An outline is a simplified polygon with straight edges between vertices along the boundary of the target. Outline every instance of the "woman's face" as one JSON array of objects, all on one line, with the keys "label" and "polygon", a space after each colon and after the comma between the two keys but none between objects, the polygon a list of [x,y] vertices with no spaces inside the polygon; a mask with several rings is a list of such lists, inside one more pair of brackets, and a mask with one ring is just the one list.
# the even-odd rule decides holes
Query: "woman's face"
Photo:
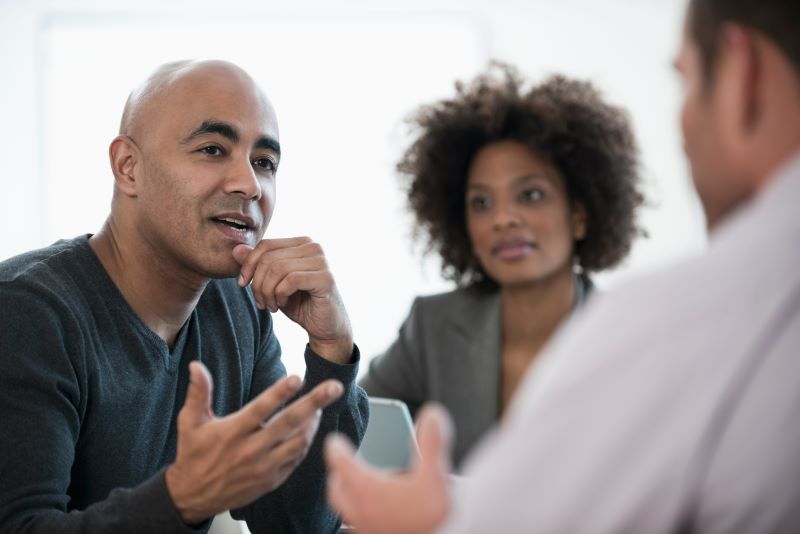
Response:
[{"label": "woman's face", "polygon": [[539,282],[571,268],[574,241],[584,238],[586,232],[585,211],[579,206],[572,207],[568,198],[564,179],[554,167],[517,141],[503,140],[486,145],[478,151],[468,171],[466,195],[466,211],[467,229],[474,253],[485,272],[501,286],[508,287]]}]

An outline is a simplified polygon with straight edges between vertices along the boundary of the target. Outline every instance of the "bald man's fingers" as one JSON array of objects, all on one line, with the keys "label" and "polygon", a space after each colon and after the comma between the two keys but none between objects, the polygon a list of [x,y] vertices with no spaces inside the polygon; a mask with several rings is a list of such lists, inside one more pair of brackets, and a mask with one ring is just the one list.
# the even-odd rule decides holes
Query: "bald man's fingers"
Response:
[{"label": "bald man's fingers", "polygon": [[344,388],[341,383],[332,379],[319,384],[310,392],[296,400],[261,426],[271,434],[274,440],[279,440],[293,433],[296,429],[304,424],[313,417],[318,416],[318,412],[337,400],[343,393]]},{"label": "bald man's fingers", "polygon": [[260,241],[247,255],[243,254],[244,248],[237,247],[233,258],[241,264],[239,282],[240,286],[244,286],[250,283],[259,267],[263,270],[268,267],[270,262],[275,259],[297,258],[323,254],[321,248],[308,237],[297,237],[277,239],[267,239]]},{"label": "bald man's fingers", "polygon": [[261,393],[238,411],[225,418],[227,423],[238,427],[239,433],[246,433],[260,429],[263,423],[279,410],[279,408],[300,390],[302,383],[299,377],[292,375],[282,379]]}]

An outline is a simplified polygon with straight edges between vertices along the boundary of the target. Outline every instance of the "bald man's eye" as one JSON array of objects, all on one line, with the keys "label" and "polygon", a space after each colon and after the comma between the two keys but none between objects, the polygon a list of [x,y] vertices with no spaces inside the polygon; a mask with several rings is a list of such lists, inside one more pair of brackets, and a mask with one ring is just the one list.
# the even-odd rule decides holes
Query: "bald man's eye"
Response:
[{"label": "bald man's eye", "polygon": [[277,168],[277,163],[272,158],[268,158],[259,158],[253,161],[254,166],[272,173],[276,172]]},{"label": "bald man's eye", "polygon": [[202,147],[199,151],[205,155],[214,156],[220,156],[224,154],[222,150],[219,146],[211,145],[213,146]]}]

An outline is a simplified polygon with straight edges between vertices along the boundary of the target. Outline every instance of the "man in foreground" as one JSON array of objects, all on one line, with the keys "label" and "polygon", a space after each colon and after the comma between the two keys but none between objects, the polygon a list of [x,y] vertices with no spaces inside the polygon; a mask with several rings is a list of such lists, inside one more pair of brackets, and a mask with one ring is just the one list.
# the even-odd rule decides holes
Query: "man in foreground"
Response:
[{"label": "man in foreground", "polygon": [[419,422],[423,458],[407,476],[382,476],[357,461],[345,441],[332,437],[326,451],[329,467],[329,500],[360,533],[441,532],[448,533],[501,532],[794,533],[800,531],[800,374],[800,119],[800,4],[793,0],[691,0],[682,50],[675,65],[684,79],[683,130],[687,155],[712,235],[705,255],[596,299],[551,345],[538,366],[529,372],[496,436],[474,457],[467,477],[450,497],[446,477],[448,432],[444,414],[430,407]]},{"label": "man in foreground", "polygon": [[[0,474],[0,530],[12,532],[190,532],[207,529],[213,515],[229,509],[255,532],[333,532],[339,522],[324,501],[325,475],[320,442],[329,431],[340,430],[358,443],[366,425],[366,396],[354,383],[359,359],[346,312],[320,246],[306,238],[261,240],[273,212],[280,148],[275,110],[247,73],[227,62],[175,62],[160,68],[130,96],[109,154],[115,182],[111,213],[99,233],[62,242],[0,263]],[[308,332],[305,381],[285,375],[269,312],[282,311]]]}]

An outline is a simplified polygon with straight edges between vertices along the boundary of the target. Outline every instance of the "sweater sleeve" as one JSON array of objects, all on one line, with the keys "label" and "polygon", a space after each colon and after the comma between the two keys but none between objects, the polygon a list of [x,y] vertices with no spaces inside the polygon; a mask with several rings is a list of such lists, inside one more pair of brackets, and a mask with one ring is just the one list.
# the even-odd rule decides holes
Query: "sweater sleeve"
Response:
[{"label": "sweater sleeve", "polygon": [[[254,534],[263,532],[278,533],[332,533],[337,531],[340,520],[327,504],[325,496],[326,472],[322,449],[325,437],[332,432],[342,432],[356,445],[360,444],[366,429],[369,409],[366,394],[355,382],[360,358],[358,348],[354,346],[351,362],[344,365],[333,363],[317,355],[307,346],[305,351],[306,373],[301,396],[326,379],[338,379],[345,386],[342,397],[323,411],[317,433],[305,459],[281,486],[245,507],[232,511],[233,518],[246,520],[249,528]],[[271,385],[285,371],[280,361],[280,349],[276,338],[270,331],[269,348],[266,355],[260,358],[253,381],[252,394],[256,395]]]},{"label": "sweater sleeve", "polygon": [[0,532],[29,533],[116,532],[197,532],[209,528],[205,523],[197,531],[183,524],[168,495],[162,470],[136,487],[115,489],[104,499],[81,510],[71,509],[69,491],[74,477],[81,476],[75,470],[76,449],[85,415],[84,383],[87,376],[80,357],[84,342],[78,331],[77,322],[66,305],[61,307],[9,284],[0,284],[0,432]]},{"label": "sweater sleeve", "polygon": [[367,374],[359,381],[359,385],[371,396],[394,398],[404,401],[408,405],[410,412],[414,415],[424,402],[429,399],[425,361],[423,307],[421,299],[417,298],[414,303],[408,316],[400,328],[398,337],[385,352],[371,360]]}]

